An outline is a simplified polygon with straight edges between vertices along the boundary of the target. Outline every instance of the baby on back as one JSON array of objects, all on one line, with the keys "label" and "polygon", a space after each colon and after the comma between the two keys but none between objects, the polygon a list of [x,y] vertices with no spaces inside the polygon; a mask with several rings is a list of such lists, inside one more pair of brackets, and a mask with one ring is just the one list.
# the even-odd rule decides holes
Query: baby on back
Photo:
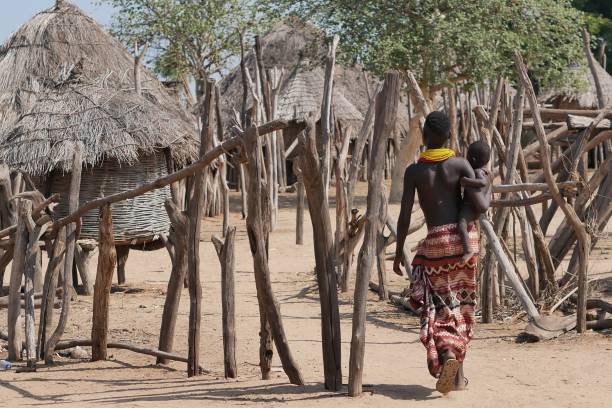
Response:
[{"label": "baby on back", "polygon": [[463,262],[468,262],[475,254],[469,244],[468,224],[477,220],[480,215],[487,211],[490,206],[492,193],[491,182],[491,174],[485,167],[490,159],[490,148],[484,141],[478,141],[471,144],[468,149],[467,159],[474,170],[475,175],[474,179],[462,177],[460,182],[464,189],[463,203],[459,215],[459,220],[458,227],[464,249]]}]

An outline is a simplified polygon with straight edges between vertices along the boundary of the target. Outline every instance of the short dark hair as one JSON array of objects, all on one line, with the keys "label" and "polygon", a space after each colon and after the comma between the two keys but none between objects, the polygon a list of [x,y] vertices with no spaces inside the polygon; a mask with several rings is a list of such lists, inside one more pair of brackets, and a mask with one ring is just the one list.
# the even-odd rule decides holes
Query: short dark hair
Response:
[{"label": "short dark hair", "polygon": [[427,115],[423,129],[423,134],[425,141],[428,145],[428,147],[442,147],[447,140],[448,140],[451,126],[449,119],[445,113],[438,111],[434,111]]},{"label": "short dark hair", "polygon": [[467,154],[467,159],[472,167],[476,169],[482,167],[489,162],[491,153],[490,146],[485,142],[480,140],[470,144]]}]

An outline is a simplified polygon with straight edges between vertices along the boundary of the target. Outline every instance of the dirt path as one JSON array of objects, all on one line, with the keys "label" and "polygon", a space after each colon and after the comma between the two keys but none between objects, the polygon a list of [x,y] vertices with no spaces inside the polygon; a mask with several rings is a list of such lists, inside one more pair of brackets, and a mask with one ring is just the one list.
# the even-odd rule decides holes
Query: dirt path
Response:
[{"label": "dirt path", "polygon": [[[294,246],[294,212],[290,207],[293,198],[284,198],[277,230],[271,236],[270,252],[273,287],[280,303],[290,345],[307,383],[303,388],[289,385],[275,356],[273,381],[259,381],[258,360],[258,314],[250,255],[243,220],[232,220],[238,226],[236,291],[238,380],[226,381],[223,376],[219,266],[211,244],[205,241],[201,247],[203,294],[203,317],[201,343],[202,363],[212,373],[192,379],[187,378],[184,363],[173,363],[169,368],[155,366],[153,359],[114,349],[112,361],[95,363],[61,358],[57,366],[26,374],[0,371],[0,407],[52,405],[56,407],[105,406],[113,404],[124,406],[211,407],[230,405],[254,405],[302,407],[318,406],[341,407],[381,406],[442,407],[452,403],[456,407],[519,407],[526,406],[555,407],[608,406],[612,384],[611,370],[612,336],[592,333],[581,336],[570,334],[544,344],[516,344],[513,340],[525,323],[479,325],[466,362],[466,375],[470,378],[469,390],[443,397],[434,390],[434,380],[427,373],[424,349],[418,339],[418,320],[385,303],[378,302],[373,294],[368,305],[367,341],[364,382],[367,386],[363,397],[355,399],[326,392],[321,385],[322,377],[319,307],[313,270],[314,263],[309,217],[306,221],[305,246]],[[129,253],[127,277],[131,286],[144,289],[141,293],[111,295],[110,339],[156,346],[170,263],[165,251]],[[67,328],[67,338],[82,338],[90,335],[91,298],[79,297],[73,308],[74,314]],[[342,296],[343,373],[347,382],[352,307],[351,296]],[[176,351],[185,354],[188,308],[184,291],[177,328]],[[610,272],[605,260],[609,258],[610,243],[608,239],[594,257],[593,274]],[[207,220],[204,224],[203,238],[219,230],[219,221]],[[406,283],[394,276],[390,279],[394,288],[401,288]],[[0,321],[5,328],[6,310],[1,310]],[[6,351],[0,351],[0,358],[6,357]]]}]

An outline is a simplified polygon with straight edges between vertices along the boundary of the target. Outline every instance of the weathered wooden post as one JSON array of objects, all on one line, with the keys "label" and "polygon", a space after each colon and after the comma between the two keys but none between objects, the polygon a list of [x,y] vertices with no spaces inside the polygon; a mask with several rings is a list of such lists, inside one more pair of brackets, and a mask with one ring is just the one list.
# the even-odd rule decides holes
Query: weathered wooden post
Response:
[{"label": "weathered wooden post", "polygon": [[37,345],[38,349],[37,354],[39,358],[46,360],[45,349],[45,345],[51,332],[51,326],[53,323],[53,307],[56,294],[55,292],[58,282],[58,278],[62,270],[65,250],[65,242],[66,236],[65,227],[62,227],[58,233],[53,245],[50,258],[45,276],[43,290],[43,295],[41,299],[41,304],[38,339]]},{"label": "weathered wooden post", "polygon": [[[540,159],[543,168],[543,172],[550,191],[555,201],[563,211],[568,221],[571,225],[578,239],[578,244],[575,250],[579,251],[579,266],[577,322],[577,329],[578,333],[586,332],[586,300],[588,263],[591,239],[589,235],[586,231],[585,225],[580,221],[573,208],[565,201],[558,188],[553,177],[550,160],[550,147],[546,140],[546,136],[539,111],[539,108],[536,96],[529,78],[520,53],[516,50],[514,58],[519,78],[526,90],[526,95],[530,105],[535,127],[536,134],[540,143]],[[574,143],[578,144],[578,151],[582,150],[582,146],[585,144],[584,138],[579,138]],[[603,118],[604,112],[599,119]]]},{"label": "weathered wooden post", "polygon": [[[173,350],[175,326],[183,285],[187,271],[187,243],[188,225],[189,221],[185,212],[180,210],[178,206],[171,198],[165,201],[165,207],[171,222],[171,230],[166,245],[168,249],[172,263],[172,268],[168,284],[162,317],[159,340],[159,351],[170,352]],[[157,357],[157,364],[167,364],[168,360],[163,357]]]},{"label": "weathered wooden post", "polygon": [[25,306],[25,325],[26,345],[27,367],[36,370],[37,354],[35,319],[35,303],[34,299],[35,285],[35,277],[40,268],[39,263],[40,251],[39,240],[46,230],[49,224],[37,225],[32,218],[32,202],[27,200],[22,203],[20,210],[25,218],[29,236],[26,252],[24,276],[25,276],[24,294]]},{"label": "weathered wooden post", "polygon": [[235,266],[234,247],[236,228],[232,227],[225,232],[225,242],[213,235],[212,240],[215,247],[221,266],[221,288],[222,310],[223,343],[224,355],[224,368],[225,378],[237,378],[237,368],[235,350],[236,341],[235,320],[235,305],[234,272]]},{"label": "weathered wooden post", "polygon": [[[59,341],[64,331],[68,319],[72,294],[72,272],[75,252],[76,238],[76,222],[71,222],[66,227],[66,252],[64,262],[63,291],[63,296],[62,307],[59,320],[58,325],[45,346],[45,363],[52,364],[55,347]],[[82,167],[82,147],[79,141],[75,145],[72,169],[69,197],[69,214],[74,213],[79,206],[79,197]]]},{"label": "weathered wooden post", "polygon": [[371,269],[376,253],[375,247],[377,238],[382,232],[384,225],[380,224],[379,214],[382,198],[382,190],[384,170],[383,166],[386,141],[388,136],[393,130],[395,126],[401,83],[399,73],[395,71],[387,73],[382,91],[377,97],[376,106],[376,115],[374,129],[374,142],[372,148],[372,165],[369,170],[366,221],[364,240],[359,254],[357,270],[352,327],[351,349],[349,367],[349,396],[359,396],[362,391],[362,385],[363,365],[365,349],[365,329],[366,305]]},{"label": "weathered wooden post", "polygon": [[[269,231],[267,224],[269,220],[269,197],[262,185],[262,158],[260,153],[261,145],[256,127],[251,127],[246,132],[243,139],[245,152],[248,158],[249,186],[247,197],[248,204],[247,229],[254,266],[255,279],[260,312],[265,314],[265,320],[268,324],[284,370],[292,384],[303,385],[303,379],[298,367],[294,360],[290,350],[283,326],[279,306],[274,296],[271,285],[267,251]],[[270,349],[260,347],[260,360],[269,358]],[[263,326],[260,335],[261,340],[266,343],[268,334]],[[267,374],[262,365],[262,375],[265,379]],[[262,349],[266,351],[262,355]]]},{"label": "weathered wooden post", "polygon": [[307,194],[308,204],[312,224],[317,276],[321,308],[321,324],[325,385],[326,389],[339,390],[342,384],[341,359],[341,342],[340,323],[337,294],[337,282],[334,265],[333,250],[334,244],[328,208],[328,202],[325,195],[325,181],[316,148],[316,130],[314,121],[311,119],[306,122],[306,129],[299,136],[303,149],[301,160],[302,177]]},{"label": "weathered wooden post", "polygon": [[330,153],[331,143],[331,135],[333,131],[332,114],[332,102],[334,75],[336,49],[339,41],[339,36],[335,35],[329,45],[325,71],[323,99],[321,107],[321,115],[320,119],[321,127],[320,149],[321,155],[320,159],[321,163],[320,169],[324,182],[325,189],[324,194],[327,201],[329,194],[329,187],[331,171],[330,164],[331,157]]},{"label": "weathered wooden post", "polygon": [[117,257],[115,250],[112,215],[110,203],[100,208],[99,227],[99,252],[96,279],[94,290],[92,326],[91,334],[92,342],[92,361],[105,360],[107,357],[107,345],[110,291]]},{"label": "weathered wooden post", "polygon": [[29,236],[28,232],[26,214],[26,207],[27,200],[20,199],[18,203],[18,208],[17,229],[14,234],[14,239],[13,260],[10,279],[8,314],[8,359],[12,361],[21,360],[22,340],[22,332],[19,324],[21,309],[21,294],[20,292],[25,264],[26,252]]},{"label": "weathered wooden post", "polygon": [[126,265],[129,255],[130,250],[129,246],[125,245],[120,245],[116,247],[117,265],[117,281],[118,285],[124,285],[126,281],[126,273],[125,269]]},{"label": "weathered wooden post", "polygon": [[[188,205],[189,224],[187,241],[188,267],[187,271],[190,302],[188,345],[188,377],[199,375],[199,352],[201,309],[201,298],[200,263],[199,252],[201,219],[203,214],[204,183],[207,179],[208,169],[203,169],[196,172],[193,178],[193,196]],[[200,157],[201,159],[212,146],[213,128],[213,96],[214,82],[209,80],[207,83],[203,109],[204,110],[200,146]]]}]

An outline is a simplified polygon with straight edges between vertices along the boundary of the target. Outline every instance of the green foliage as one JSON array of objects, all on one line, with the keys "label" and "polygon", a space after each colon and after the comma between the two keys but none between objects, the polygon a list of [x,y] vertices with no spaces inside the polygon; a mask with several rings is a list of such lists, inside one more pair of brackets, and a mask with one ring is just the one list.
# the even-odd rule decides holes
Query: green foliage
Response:
[{"label": "green foliage", "polygon": [[389,69],[412,70],[425,88],[434,88],[465,80],[468,84],[494,78],[499,74],[512,76],[514,72],[511,55],[516,48],[521,50],[532,74],[538,78],[543,86],[553,86],[567,83],[570,73],[568,69],[571,63],[582,59],[580,36],[580,29],[583,23],[583,14],[573,8],[568,0],[374,0],[363,2],[352,0],[277,0],[287,14],[296,14],[312,20],[327,32],[340,34],[342,47],[347,57],[362,62],[368,69],[381,74]]},{"label": "green foliage", "polygon": [[[226,69],[231,58],[238,53],[240,44],[238,32],[244,29],[253,29],[255,20],[260,18],[259,3],[252,0],[101,0],[112,5],[117,11],[113,19],[111,30],[128,48],[134,48],[134,44],[148,43],[154,69],[163,76],[174,79],[184,76],[190,76],[201,83],[214,74],[220,74]],[[260,23],[259,28],[266,27]]]}]

